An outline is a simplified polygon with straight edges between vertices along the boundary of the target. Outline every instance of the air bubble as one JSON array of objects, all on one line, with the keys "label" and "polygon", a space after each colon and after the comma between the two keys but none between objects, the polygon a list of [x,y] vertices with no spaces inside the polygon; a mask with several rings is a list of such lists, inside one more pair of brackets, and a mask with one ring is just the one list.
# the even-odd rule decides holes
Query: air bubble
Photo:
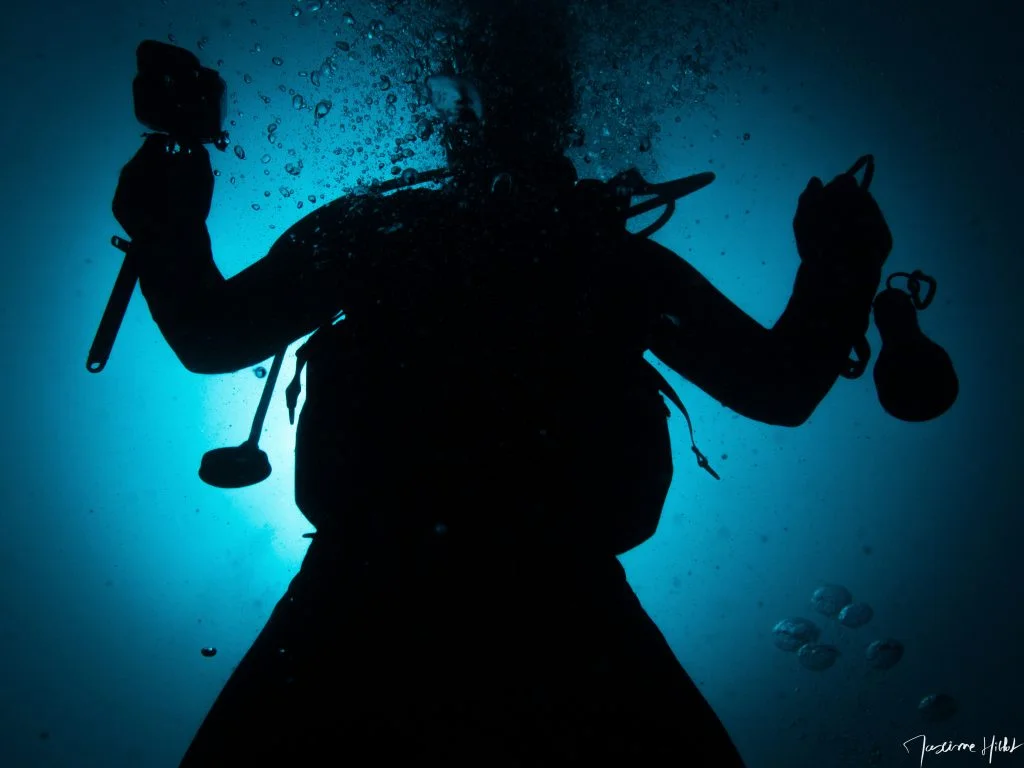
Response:
[{"label": "air bubble", "polygon": [[315,118],[318,120],[325,118],[330,112],[333,105],[329,100],[322,100],[315,106]]},{"label": "air bubble", "polygon": [[244,160],[246,156],[244,148],[240,145],[234,145],[234,153],[236,157],[240,160]]},{"label": "air bubble", "polygon": [[297,110],[301,110],[306,107],[306,103],[304,98],[300,94],[296,94],[293,98],[292,103],[293,108]]},{"label": "air bubble", "polygon": [[272,58],[272,63],[277,66],[283,66],[284,61],[282,60],[284,59],[278,56],[276,56]]}]

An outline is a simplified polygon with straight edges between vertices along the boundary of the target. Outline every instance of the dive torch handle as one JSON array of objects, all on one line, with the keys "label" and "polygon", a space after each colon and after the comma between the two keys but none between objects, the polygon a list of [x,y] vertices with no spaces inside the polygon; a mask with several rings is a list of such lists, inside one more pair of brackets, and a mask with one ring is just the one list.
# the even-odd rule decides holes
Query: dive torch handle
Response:
[{"label": "dive torch handle", "polygon": [[112,245],[126,254],[113,287],[88,356],[86,367],[89,372],[98,373],[104,369],[108,361],[115,340],[125,315],[138,278],[136,263],[130,247],[132,242],[115,235],[111,240]]}]

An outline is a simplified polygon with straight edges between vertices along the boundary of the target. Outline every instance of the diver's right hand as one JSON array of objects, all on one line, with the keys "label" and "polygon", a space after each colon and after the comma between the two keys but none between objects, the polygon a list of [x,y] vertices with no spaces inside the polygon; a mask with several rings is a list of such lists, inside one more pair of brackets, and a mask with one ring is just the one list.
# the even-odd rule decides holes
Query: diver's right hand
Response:
[{"label": "diver's right hand", "polygon": [[194,226],[205,222],[211,208],[214,180],[208,152],[202,144],[181,145],[163,134],[153,134],[147,137],[142,147],[121,171],[112,206],[114,216],[132,240],[142,234],[170,237],[177,230]]},{"label": "diver's right hand", "polygon": [[845,172],[826,185],[817,177],[812,178],[800,197],[793,225],[800,259],[805,262],[846,271],[859,269],[880,270],[892,249],[892,236],[881,210],[869,191],[861,186],[853,174]]}]

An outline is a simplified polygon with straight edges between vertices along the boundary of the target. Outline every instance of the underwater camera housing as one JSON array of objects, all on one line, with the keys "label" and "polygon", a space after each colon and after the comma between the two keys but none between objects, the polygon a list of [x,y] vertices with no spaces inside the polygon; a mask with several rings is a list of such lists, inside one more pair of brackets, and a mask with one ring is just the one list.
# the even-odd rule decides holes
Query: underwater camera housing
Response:
[{"label": "underwater camera housing", "polygon": [[217,71],[202,66],[196,56],[187,50],[154,40],[144,40],[136,51],[138,72],[133,82],[133,94],[135,114],[140,123],[153,130],[167,134],[181,142],[213,143],[223,151],[227,145],[227,134],[221,129],[226,103],[226,84]]}]

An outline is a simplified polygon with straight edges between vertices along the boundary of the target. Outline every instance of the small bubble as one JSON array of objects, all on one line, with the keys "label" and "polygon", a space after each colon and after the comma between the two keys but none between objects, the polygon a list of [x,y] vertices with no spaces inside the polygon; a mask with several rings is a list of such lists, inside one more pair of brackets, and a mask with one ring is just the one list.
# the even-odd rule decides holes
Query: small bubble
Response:
[{"label": "small bubble", "polygon": [[257,211],[261,210],[260,209],[260,205],[257,203],[253,203],[251,206],[252,210]]},{"label": "small bubble", "polygon": [[282,185],[278,190],[281,195],[286,198],[290,198],[294,194],[294,190]]},{"label": "small bubble", "polygon": [[401,177],[403,183],[411,185],[411,184],[415,184],[418,178],[418,174],[416,170],[409,168],[411,169],[406,169],[402,172]]},{"label": "small bubble", "polygon": [[250,84],[254,81],[251,75],[247,73],[243,76],[243,80],[245,84]]},{"label": "small bubble", "polygon": [[351,12],[344,12],[343,17],[344,23],[350,26],[354,26],[356,22],[354,17]]},{"label": "small bubble", "polygon": [[749,141],[751,137],[751,133],[747,132],[743,134],[743,140],[745,141]]},{"label": "small bubble", "polygon": [[254,44],[252,51],[254,53],[259,53],[263,51],[261,43],[258,42]]},{"label": "small bubble", "polygon": [[[316,200],[316,196],[312,194],[311,194],[307,197],[308,201],[312,204],[315,204]],[[299,204],[301,207],[301,200]]]},{"label": "small bubble", "polygon": [[267,130],[268,134],[272,134],[278,129],[278,123],[274,122],[267,125]]},{"label": "small bubble", "polygon": [[368,37],[372,38],[379,35],[383,32],[384,26],[382,21],[374,19],[370,22],[369,29]]},{"label": "small bubble", "polygon": [[217,648],[208,646],[201,649],[201,655],[205,657],[210,658],[217,654]]},{"label": "small bubble", "polygon": [[264,154],[261,158],[261,163],[266,164],[270,163],[272,159],[270,154]]},{"label": "small bubble", "polygon": [[331,110],[333,105],[329,100],[322,100],[315,106],[315,116],[317,120],[325,118]]},{"label": "small bubble", "polygon": [[246,155],[244,148],[240,145],[234,145],[234,153],[236,157],[240,160],[244,160]]},{"label": "small bubble", "polygon": [[168,34],[168,41],[172,44],[176,44],[177,40],[175,35],[173,34]]},{"label": "small bubble", "polygon": [[201,50],[205,48],[209,41],[207,36],[203,36],[196,43],[197,47]]},{"label": "small bubble", "polygon": [[385,91],[389,90],[391,86],[391,81],[389,77],[385,75],[380,75],[380,90]]},{"label": "small bubble", "polygon": [[292,103],[293,109],[300,110],[305,108],[306,104],[305,100],[300,94],[296,94],[293,98]]},{"label": "small bubble", "polygon": [[348,52],[350,49],[350,44],[344,41],[338,41],[335,43],[335,47],[344,52]]},{"label": "small bubble", "polygon": [[258,366],[253,369],[254,376],[259,379],[265,378],[267,374],[266,368],[262,366]]},{"label": "small bubble", "polygon": [[301,16],[302,11],[301,10],[298,6],[293,6],[292,9],[291,14],[293,17],[297,17]]},{"label": "small bubble", "polygon": [[272,63],[277,66],[282,66],[284,62],[282,58],[278,56],[276,56],[272,58]]},{"label": "small bubble", "polygon": [[306,11],[312,13],[318,12],[322,6],[320,0],[307,0],[305,4]]},{"label": "small bubble", "polygon": [[310,80],[311,84],[315,87],[320,87],[320,74],[319,70],[314,70],[310,76]]}]

